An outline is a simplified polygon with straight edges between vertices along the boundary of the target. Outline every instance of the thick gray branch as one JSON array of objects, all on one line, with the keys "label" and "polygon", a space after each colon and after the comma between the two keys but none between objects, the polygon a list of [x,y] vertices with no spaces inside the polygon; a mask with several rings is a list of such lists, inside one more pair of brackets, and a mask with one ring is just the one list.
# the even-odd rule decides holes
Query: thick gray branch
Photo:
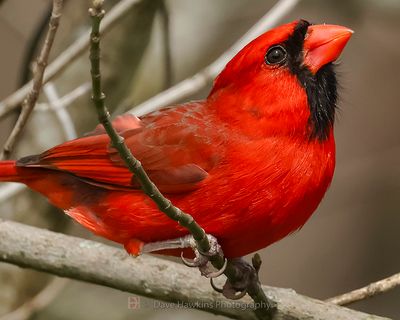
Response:
[{"label": "thick gray branch", "polygon": [[[198,303],[198,308],[213,313],[227,316],[236,319],[256,319],[251,309],[242,309],[232,307],[239,302],[228,300],[211,288],[208,281],[195,270],[189,272],[186,266],[146,255],[135,258],[128,256],[123,250],[95,242],[65,235],[9,221],[0,220],[0,261],[11,263],[16,265],[75,279],[93,283],[157,299],[171,302]],[[356,320],[360,319],[379,320],[388,319],[351,310],[296,294],[293,290],[269,287],[263,286],[269,298],[278,303],[278,309],[273,320],[291,319],[317,319]],[[240,300],[244,303],[253,303],[250,298]]]}]

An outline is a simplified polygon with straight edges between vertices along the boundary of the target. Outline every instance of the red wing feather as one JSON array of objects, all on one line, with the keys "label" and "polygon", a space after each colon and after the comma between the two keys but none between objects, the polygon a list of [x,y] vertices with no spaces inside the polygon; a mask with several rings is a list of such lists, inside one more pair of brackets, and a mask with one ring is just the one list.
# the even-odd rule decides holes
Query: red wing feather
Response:
[{"label": "red wing feather", "polygon": [[[199,106],[198,102],[183,106],[179,109],[169,109],[152,114],[142,120],[130,115],[118,117],[113,124],[125,139],[127,145],[135,156],[139,159],[154,183],[164,192],[182,192],[195,189],[200,181],[206,178],[208,173],[219,159],[218,151],[220,142],[218,138],[212,140],[211,130],[204,124],[204,120],[196,110]],[[132,175],[126,167],[115,149],[110,146],[110,140],[102,127],[98,127],[86,137],[66,142],[51,149],[38,156],[27,157],[20,160],[17,165],[32,167],[41,167],[69,172],[83,179],[89,183],[109,189],[118,189],[137,188],[138,186],[132,185]],[[184,118],[191,120],[186,122]]]}]

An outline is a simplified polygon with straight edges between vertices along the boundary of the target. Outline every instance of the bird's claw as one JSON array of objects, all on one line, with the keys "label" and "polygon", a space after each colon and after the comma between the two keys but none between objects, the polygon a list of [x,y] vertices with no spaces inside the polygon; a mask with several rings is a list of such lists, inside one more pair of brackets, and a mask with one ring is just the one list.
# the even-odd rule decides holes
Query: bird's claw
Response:
[{"label": "bird's claw", "polygon": [[207,278],[211,278],[209,279],[211,280],[220,276],[225,272],[228,262],[228,261],[225,257],[224,259],[224,263],[221,269],[217,270],[218,271],[211,272],[206,275]]},{"label": "bird's claw", "polygon": [[247,289],[241,290],[243,291],[238,290],[232,286],[230,282],[227,280],[222,288],[217,287],[214,282],[212,277],[211,279],[210,277],[210,283],[212,288],[216,291],[222,294],[228,299],[234,300],[238,300],[245,296],[247,293]]},{"label": "bird's claw", "polygon": [[237,273],[240,277],[231,282],[228,278],[222,288],[217,287],[211,277],[210,282],[213,289],[218,292],[223,294],[227,298],[232,300],[236,300],[240,299],[246,295],[248,291],[248,288],[254,287],[255,284],[259,282],[258,276],[258,272],[260,268],[261,261],[258,255],[255,255],[252,261],[252,266],[243,259],[233,259],[229,262],[237,269]]},{"label": "bird's claw", "polygon": [[208,263],[208,259],[204,256],[195,254],[197,255],[196,256],[193,260],[186,259],[183,255],[183,251],[181,254],[181,259],[184,264],[189,267],[199,267],[197,268],[203,267]]},{"label": "bird's claw", "polygon": [[183,257],[183,251],[181,254],[181,259],[184,264],[189,267],[198,267],[202,275],[208,278],[214,278],[218,277],[223,274],[226,268],[228,262],[226,258],[224,260],[224,264],[222,268],[214,272],[210,266],[209,267],[210,258],[218,254],[222,254],[222,250],[217,241],[216,238],[210,235],[207,235],[210,245],[210,250],[207,252],[203,252],[197,248],[195,240],[192,242],[191,246],[195,254],[195,258],[191,261]]}]

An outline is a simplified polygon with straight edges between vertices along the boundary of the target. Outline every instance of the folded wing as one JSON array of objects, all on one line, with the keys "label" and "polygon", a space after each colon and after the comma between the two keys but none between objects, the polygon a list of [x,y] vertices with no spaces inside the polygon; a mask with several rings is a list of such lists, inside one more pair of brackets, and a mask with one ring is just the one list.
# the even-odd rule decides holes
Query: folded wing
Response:
[{"label": "folded wing", "polygon": [[[216,132],[206,115],[203,114],[201,102],[185,104],[177,108],[161,110],[140,119],[132,115],[124,115],[117,118],[113,121],[114,127],[125,139],[127,145],[135,157],[139,159],[154,183],[159,187],[162,192],[173,193],[190,191],[197,188],[200,182],[205,179],[212,168],[220,161],[221,155],[220,147],[223,142],[220,135]],[[102,126],[98,126],[95,130],[84,137],[61,144],[39,155],[26,157],[18,161],[18,166],[33,167],[39,167],[68,172],[84,180],[88,183],[109,189],[124,190],[133,190],[139,187],[115,149],[110,145],[110,141]]]}]

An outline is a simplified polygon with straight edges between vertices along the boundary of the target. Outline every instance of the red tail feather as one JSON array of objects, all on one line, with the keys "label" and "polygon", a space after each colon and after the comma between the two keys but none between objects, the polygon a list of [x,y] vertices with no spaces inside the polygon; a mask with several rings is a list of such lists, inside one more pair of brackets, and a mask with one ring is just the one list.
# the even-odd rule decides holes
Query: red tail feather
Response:
[{"label": "red tail feather", "polygon": [[19,182],[20,180],[20,176],[18,173],[16,165],[16,161],[12,160],[8,161],[0,161],[0,181],[5,182]]}]

